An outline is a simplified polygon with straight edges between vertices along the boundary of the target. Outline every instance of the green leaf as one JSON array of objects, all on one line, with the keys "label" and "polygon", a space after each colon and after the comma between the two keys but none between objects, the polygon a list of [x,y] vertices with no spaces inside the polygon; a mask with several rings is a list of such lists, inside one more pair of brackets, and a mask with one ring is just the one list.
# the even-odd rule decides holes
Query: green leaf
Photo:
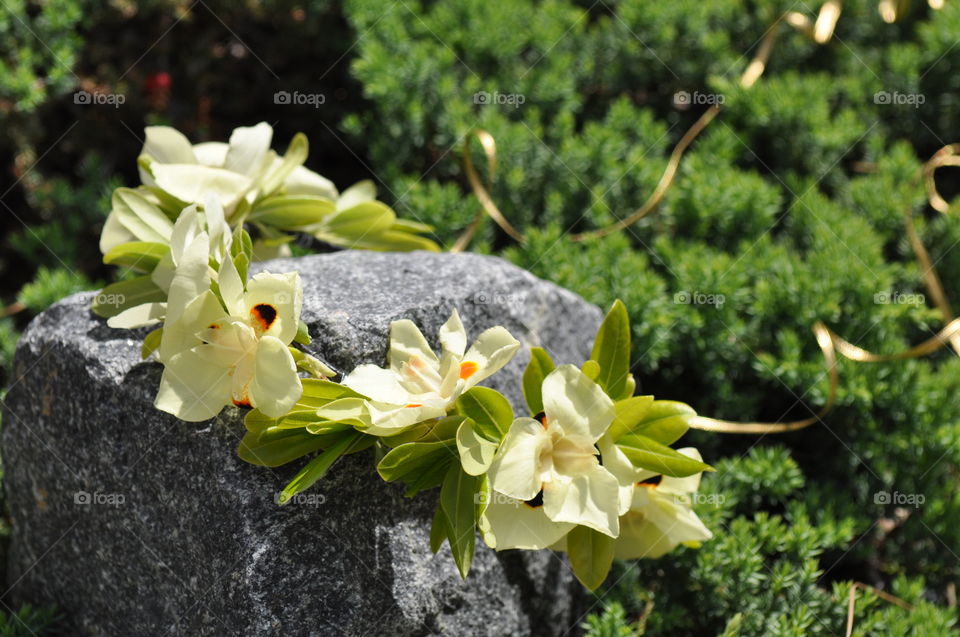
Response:
[{"label": "green leaf", "polygon": [[440,549],[448,536],[448,532],[446,526],[445,517],[441,506],[438,500],[432,522],[430,536],[430,545],[432,553],[436,554]]},{"label": "green leaf", "polygon": [[601,369],[598,363],[592,359],[584,362],[582,369],[583,374],[595,382],[600,375]]},{"label": "green leaf", "polygon": [[162,302],[166,300],[166,293],[153,282],[150,276],[146,275],[127,280],[112,283],[101,290],[94,299],[92,306],[93,312],[104,318],[109,318],[118,314],[127,309],[144,303],[157,302]]},{"label": "green leaf", "polygon": [[433,465],[449,463],[457,458],[456,444],[454,439],[437,442],[414,442],[402,444],[390,450],[377,465],[377,471],[384,480],[390,482],[398,480],[410,483]]},{"label": "green leaf", "polygon": [[136,236],[138,240],[163,244],[169,244],[173,225],[171,221],[163,211],[144,197],[141,193],[133,189],[121,187],[114,190],[111,200],[112,208],[111,212],[117,216],[121,224]]},{"label": "green leaf", "polygon": [[577,579],[588,589],[592,591],[598,588],[606,578],[612,565],[614,553],[614,539],[588,527],[578,525],[571,530],[567,537],[567,550],[572,569]]},{"label": "green leaf", "polygon": [[305,397],[314,400],[321,401],[325,404],[341,398],[365,398],[365,397],[344,385],[324,379],[300,379],[303,387],[303,392],[301,400]]},{"label": "green leaf", "polygon": [[248,431],[244,436],[237,450],[239,457],[248,463],[260,466],[274,467],[282,465],[308,454],[323,448],[331,443],[331,438],[312,435],[303,430],[283,429],[275,427],[270,427],[265,429]]},{"label": "green leaf", "polygon": [[395,435],[380,438],[381,442],[392,448],[409,442],[448,442],[455,439],[459,428],[464,421],[468,420],[465,416],[455,414],[436,420],[431,420],[416,424],[400,433]]},{"label": "green leaf", "polygon": [[244,283],[244,288],[246,286],[248,275],[250,260],[245,253],[242,252],[234,257],[233,258],[233,262],[242,282]]},{"label": "green leaf", "polygon": [[522,384],[525,400],[532,415],[536,415],[543,410],[542,391],[542,384],[545,377],[556,368],[552,359],[545,349],[533,346],[530,350],[530,361],[523,375]]},{"label": "green leaf", "polygon": [[630,324],[625,305],[618,299],[614,303],[598,331],[591,354],[590,359],[597,362],[600,368],[596,381],[613,400],[629,397],[626,392],[630,366],[631,341]]},{"label": "green leaf", "polygon": [[304,345],[310,345],[312,340],[309,334],[309,328],[303,320],[298,320],[298,330],[296,335],[294,338],[294,342]]},{"label": "green leaf", "polygon": [[478,506],[477,506],[480,478],[466,474],[457,463],[452,463],[441,486],[440,501],[448,533],[448,540],[454,560],[462,577],[466,578],[471,565],[475,549]]},{"label": "green leaf", "polygon": [[406,232],[402,232],[391,229],[375,234],[371,233],[361,238],[353,239],[333,237],[321,237],[325,240],[335,245],[355,249],[364,249],[376,251],[406,252],[420,250],[435,252],[440,252],[440,247],[431,239]]},{"label": "green leaf", "polygon": [[434,228],[430,225],[412,220],[398,218],[391,227],[390,230],[394,231],[419,234],[432,232]]},{"label": "green leaf", "polygon": [[615,418],[608,431],[609,436],[616,442],[622,436],[632,432],[635,427],[643,422],[654,401],[654,396],[637,396],[614,402]]},{"label": "green leaf", "polygon": [[295,495],[307,489],[323,477],[337,459],[343,455],[354,445],[360,442],[362,434],[354,432],[339,435],[338,440],[310,461],[288,484],[281,493],[279,499],[279,504],[284,505]]},{"label": "green leaf", "polygon": [[312,195],[281,195],[270,197],[256,204],[249,215],[248,221],[260,223],[283,229],[293,230],[306,226],[319,223],[336,212],[336,203],[324,197]]},{"label": "green leaf", "polygon": [[163,329],[162,327],[150,332],[144,339],[141,349],[141,358],[144,360],[148,358],[151,354],[159,348],[162,337]]},{"label": "green leaf", "polygon": [[324,239],[328,237],[352,240],[361,240],[374,237],[379,233],[388,230],[396,220],[395,214],[391,208],[378,201],[366,201],[358,204],[346,210],[339,211],[335,214],[327,217],[317,234],[318,238]]},{"label": "green leaf", "polygon": [[486,473],[490,466],[499,447],[498,442],[490,440],[480,434],[477,430],[476,423],[467,417],[461,424],[457,432],[456,440],[462,466],[467,474],[477,476]]},{"label": "green leaf", "polygon": [[631,434],[621,438],[616,444],[636,467],[653,471],[658,474],[674,477],[686,477],[704,471],[714,471],[712,467],[704,463],[684,455],[672,448],[645,436],[637,434]]},{"label": "green leaf", "polygon": [[265,196],[270,195],[280,187],[295,169],[306,161],[309,151],[309,146],[307,138],[303,133],[297,133],[291,141],[279,165],[261,181],[261,194]]},{"label": "green leaf", "polygon": [[170,250],[169,245],[155,242],[135,241],[118,245],[107,252],[102,259],[105,264],[118,266],[141,272],[152,272],[160,261]]},{"label": "green leaf", "polygon": [[499,442],[509,429],[514,419],[513,410],[508,400],[501,394],[495,390],[484,387],[473,387],[458,398],[456,402],[456,408],[459,413],[472,419],[475,424],[478,433],[489,440]]},{"label": "green leaf", "polygon": [[[689,430],[689,420],[697,414],[689,405],[675,401],[653,401],[651,397],[636,397],[623,401],[619,401],[614,405],[617,415],[611,429],[614,441],[627,434],[641,434],[665,445],[671,445],[682,437]],[[639,403],[630,402],[645,398],[651,400],[644,411]]]}]

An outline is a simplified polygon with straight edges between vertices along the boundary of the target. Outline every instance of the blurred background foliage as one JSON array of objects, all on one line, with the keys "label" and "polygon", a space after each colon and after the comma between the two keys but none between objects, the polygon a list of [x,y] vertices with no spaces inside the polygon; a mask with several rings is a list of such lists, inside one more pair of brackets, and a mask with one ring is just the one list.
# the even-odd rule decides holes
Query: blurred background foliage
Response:
[{"label": "blurred background foliage", "polygon": [[[529,241],[519,245],[487,221],[471,249],[500,255],[605,307],[622,297],[634,320],[636,373],[644,393],[690,402],[705,416],[769,420],[807,417],[827,399],[824,362],[810,329],[817,319],[863,347],[889,354],[927,337],[943,323],[929,303],[901,302],[925,290],[903,229],[903,211],[911,209],[953,300],[960,300],[960,222],[931,210],[911,179],[921,162],[960,132],[960,3],[948,0],[939,12],[915,0],[895,24],[884,23],[873,0],[846,1],[833,40],[822,46],[783,26],[766,74],[748,91],[736,83],[773,19],[790,8],[814,18],[818,6],[784,1],[503,0],[187,1],[7,0],[0,10],[0,360],[9,386],[12,348],[29,319],[59,297],[109,281],[112,273],[101,265],[96,242],[113,187],[136,184],[135,164],[144,124],[172,124],[197,141],[226,138],[232,128],[265,120],[274,125],[279,150],[301,129],[311,140],[310,166],[342,187],[369,177],[400,215],[435,225],[437,239],[449,248],[479,209],[458,161],[468,133],[481,126],[496,138],[500,160],[491,196]],[[718,536],[701,549],[620,567],[583,621],[590,635],[835,635],[843,631],[848,590],[855,580],[888,591],[913,605],[911,612],[861,591],[855,634],[940,635],[953,630],[960,559],[960,363],[946,351],[924,360],[872,365],[842,362],[838,405],[822,422],[802,432],[779,436],[722,436],[693,432],[686,437],[720,470],[703,481],[708,499],[697,507]],[[707,106],[675,99],[679,92],[724,102],[720,116],[691,148],[662,207],[624,232],[576,244],[568,234],[608,225],[639,206],[659,180],[671,148]],[[325,95],[321,106],[274,103],[277,90]],[[121,105],[75,103],[78,90],[124,97]],[[882,503],[880,492],[923,495],[919,508]],[[960,189],[954,168],[937,174],[947,199]],[[878,103],[877,93],[920,96],[922,104]],[[682,302],[711,295],[723,303]]]}]

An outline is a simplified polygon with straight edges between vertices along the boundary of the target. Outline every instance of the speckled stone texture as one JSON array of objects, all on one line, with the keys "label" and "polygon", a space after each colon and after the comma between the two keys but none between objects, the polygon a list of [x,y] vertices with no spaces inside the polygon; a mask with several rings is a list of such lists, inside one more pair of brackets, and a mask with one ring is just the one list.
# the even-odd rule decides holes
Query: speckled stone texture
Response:
[{"label": "speckled stone texture", "polygon": [[[243,431],[241,410],[229,408],[214,420],[199,425],[181,422],[151,407],[161,371],[159,364],[139,360],[142,333],[110,329],[87,309],[94,293],[82,293],[61,301],[33,321],[18,344],[14,383],[4,403],[2,439],[8,501],[13,522],[8,603],[55,603],[66,618],[69,635],[562,635],[579,620],[579,589],[562,558],[550,552],[496,554],[480,544],[469,580],[461,581],[446,547],[434,557],[427,546],[434,493],[406,500],[399,486],[385,484],[376,476],[370,451],[347,457],[300,501],[283,508],[275,505],[275,495],[303,463],[273,470],[244,464],[234,453]],[[584,361],[602,313],[574,295],[493,257],[441,254],[380,254],[356,251],[269,262],[259,267],[276,272],[299,270],[305,286],[304,317],[315,339],[309,350],[344,372],[363,362],[384,363],[390,320],[412,318],[435,345],[437,329],[456,306],[472,338],[490,326],[502,324],[526,345],[544,345],[559,363]],[[524,351],[490,383],[520,405],[519,380],[529,355]]]}]

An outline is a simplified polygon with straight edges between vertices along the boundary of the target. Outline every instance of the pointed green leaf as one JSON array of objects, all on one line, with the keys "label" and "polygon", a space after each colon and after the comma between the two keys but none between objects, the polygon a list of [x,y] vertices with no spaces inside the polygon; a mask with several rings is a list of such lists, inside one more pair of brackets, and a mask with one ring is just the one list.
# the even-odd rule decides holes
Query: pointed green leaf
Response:
[{"label": "pointed green leaf", "polygon": [[614,553],[614,539],[606,535],[587,527],[578,525],[571,530],[567,537],[567,550],[571,566],[576,577],[586,588],[592,591],[598,588],[604,581],[612,565]]},{"label": "pointed green leaf", "polygon": [[479,478],[465,473],[458,463],[452,463],[441,486],[440,502],[448,532],[448,541],[456,564],[461,575],[465,579],[470,569],[475,549],[477,520],[477,504],[480,482]]},{"label": "pointed green leaf", "polygon": [[625,305],[618,299],[614,303],[604,320],[597,334],[590,358],[599,365],[600,371],[596,381],[613,400],[629,397],[626,393],[628,376],[630,371],[631,337],[629,317]]},{"label": "pointed green leaf", "polygon": [[339,436],[337,441],[311,460],[288,484],[281,493],[279,499],[279,504],[284,505],[295,495],[307,489],[323,477],[337,459],[343,455],[354,445],[359,444],[362,434],[351,432]]},{"label": "pointed green leaf", "polygon": [[530,350],[530,361],[523,375],[522,384],[524,397],[532,416],[543,411],[542,390],[542,384],[545,377],[556,368],[552,359],[545,349],[533,346]]},{"label": "pointed green leaf", "polygon": [[103,260],[105,264],[118,266],[141,272],[152,272],[160,261],[170,250],[169,245],[155,242],[136,241],[122,244],[115,246],[104,255]]},{"label": "pointed green leaf", "polygon": [[141,358],[144,360],[148,358],[151,354],[159,348],[162,337],[163,329],[162,327],[149,332],[144,340],[141,349]]},{"label": "pointed green leaf", "polygon": [[458,398],[456,402],[456,408],[459,413],[472,419],[479,434],[491,441],[499,442],[509,429],[514,419],[513,410],[508,400],[501,394],[495,390],[484,387],[473,387]]},{"label": "pointed green leaf", "polygon": [[432,521],[430,536],[430,545],[432,553],[435,554],[439,551],[448,536],[448,532],[446,526],[444,513],[438,501]]},{"label": "pointed green leaf", "polygon": [[636,434],[631,434],[620,438],[617,444],[620,449],[636,467],[672,477],[686,477],[704,471],[713,471],[714,469],[706,464],[682,454],[674,449],[645,436]]},{"label": "pointed green leaf", "polygon": [[94,298],[92,309],[94,313],[104,318],[109,318],[116,315],[129,308],[145,303],[166,301],[166,293],[154,283],[149,275],[145,275],[131,279],[112,283],[101,290]]},{"label": "pointed green leaf", "polygon": [[319,223],[336,212],[336,204],[326,197],[307,195],[282,195],[270,197],[256,204],[249,215],[248,221],[260,223],[283,229],[292,230]]}]

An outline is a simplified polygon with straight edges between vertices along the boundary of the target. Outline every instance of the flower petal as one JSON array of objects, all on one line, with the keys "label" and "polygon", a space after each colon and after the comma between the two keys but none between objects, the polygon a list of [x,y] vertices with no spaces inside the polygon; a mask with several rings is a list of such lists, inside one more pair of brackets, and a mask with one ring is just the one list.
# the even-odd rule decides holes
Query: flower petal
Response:
[{"label": "flower petal", "polygon": [[208,257],[209,253],[209,243],[207,233],[201,233],[185,248],[170,284],[167,303],[167,321],[172,322],[178,319],[188,304],[210,288],[211,281],[209,273]]},{"label": "flower petal", "polygon": [[[196,163],[206,166],[215,167],[223,167],[229,148],[229,144],[222,142],[204,142],[193,145],[192,149],[196,159]],[[181,164],[187,162],[177,162]]]},{"label": "flower petal", "polygon": [[614,417],[613,402],[595,382],[591,380],[574,365],[562,365],[547,375],[543,382],[542,391],[545,412],[551,424],[559,424],[566,434],[574,434],[588,437],[594,441],[598,440],[609,427]]},{"label": "flower petal", "polygon": [[302,284],[298,273],[273,274],[264,272],[254,276],[248,284],[244,299],[245,308],[243,316],[261,333],[276,337],[285,344],[289,344],[297,334],[303,299]]},{"label": "flower petal", "polygon": [[261,122],[251,127],[239,127],[233,130],[229,142],[229,148],[223,166],[226,169],[252,177],[260,173],[264,168],[264,162],[270,149],[273,132],[272,127],[265,122]]},{"label": "flower petal", "polygon": [[636,468],[614,442],[609,435],[604,435],[599,439],[597,446],[601,453],[602,465],[617,478],[619,486],[619,503],[618,512],[621,516],[628,511],[631,505],[636,481],[643,479],[639,476],[642,472]]},{"label": "flower petal", "polygon": [[456,441],[463,469],[468,475],[479,476],[488,471],[498,449],[498,444],[479,435],[471,421],[465,421],[459,426],[456,436]]},{"label": "flower petal", "polygon": [[464,363],[476,363],[475,371],[466,378],[466,387],[471,387],[495,373],[505,366],[520,348],[520,344],[505,328],[498,326],[484,331],[477,339],[463,357]]},{"label": "flower petal", "polygon": [[489,531],[483,535],[486,542],[498,551],[515,548],[532,550],[546,548],[561,540],[576,525],[552,521],[545,514],[542,506],[533,507],[525,503],[493,491],[490,495],[490,501],[484,514],[489,526]]},{"label": "flower petal", "polygon": [[176,320],[170,320],[169,306],[158,353],[159,360],[165,363],[171,360],[176,354],[193,348],[201,344],[197,334],[219,320],[226,316],[214,293],[208,289],[191,301]]},{"label": "flower petal", "polygon": [[415,358],[419,358],[435,369],[439,366],[439,361],[421,332],[413,322],[407,319],[403,319],[391,322],[390,331],[390,346],[388,356],[390,368],[396,372],[400,372],[404,364]]},{"label": "flower petal", "polygon": [[489,475],[493,489],[507,495],[525,501],[533,499],[542,489],[542,480],[539,456],[544,445],[549,444],[548,436],[541,423],[531,418],[518,418],[513,422],[502,443],[489,469]]},{"label": "flower petal", "polygon": [[101,233],[99,245],[101,253],[105,254],[118,245],[136,240],[136,236],[131,232],[121,223],[119,215],[112,211],[107,218]]},{"label": "flower petal", "polygon": [[552,480],[544,485],[543,507],[546,514],[551,520],[558,522],[569,522],[586,526],[615,538],[619,533],[619,486],[616,478],[604,467],[598,465],[589,471],[565,480]]},{"label": "flower petal", "polygon": [[346,210],[364,202],[373,201],[376,199],[376,188],[372,180],[364,180],[354,184],[341,193],[337,199],[336,209],[339,211]]},{"label": "flower petal", "polygon": [[221,262],[218,275],[218,284],[221,297],[229,313],[237,317],[244,317],[245,304],[244,299],[244,284],[232,258],[227,254]]},{"label": "flower petal", "polygon": [[208,192],[213,192],[222,203],[225,209],[231,209],[251,185],[250,179],[245,175],[220,168],[209,167],[196,164],[165,164],[154,162],[149,167],[156,185],[170,195],[185,203],[202,202]]},{"label": "flower petal", "polygon": [[174,128],[166,126],[146,126],[145,131],[145,141],[141,154],[148,154],[158,162],[172,164],[178,163],[187,164],[196,163],[196,158],[191,143],[182,133]]},{"label": "flower petal", "polygon": [[411,402],[409,393],[400,385],[397,375],[390,370],[383,369],[371,364],[364,364],[356,368],[343,379],[342,384],[372,400],[395,405],[406,405]]},{"label": "flower petal", "polygon": [[[291,173],[284,182],[285,190],[288,195],[295,195],[300,194],[321,196],[336,202],[338,196],[337,189],[331,181],[313,171],[298,165]],[[276,167],[283,159],[277,158],[272,168]]]},{"label": "flower petal", "polygon": [[290,410],[302,394],[302,384],[297,374],[295,362],[285,343],[275,337],[267,335],[260,338],[256,353],[254,376],[249,387],[250,404],[268,416],[279,419]]},{"label": "flower petal", "polygon": [[703,541],[711,538],[712,534],[703,524],[692,510],[683,505],[662,496],[643,487],[638,487],[632,510],[621,518],[621,533],[615,544],[615,556],[620,559],[647,558],[660,557],[681,543]]},{"label": "flower petal", "polygon": [[107,324],[112,328],[121,328],[132,329],[152,325],[157,323],[163,320],[166,313],[166,303],[158,302],[146,303],[129,308],[119,314],[108,319]]},{"label": "flower petal", "polygon": [[444,353],[449,352],[458,359],[463,358],[466,347],[467,334],[456,309],[454,309],[449,318],[440,329],[439,334],[439,340]]},{"label": "flower petal", "polygon": [[[664,476],[658,486],[657,490],[662,493],[668,493],[678,495],[684,495],[698,492],[701,479],[702,473],[697,473],[690,476],[679,478]],[[699,461],[702,461],[702,456],[696,448],[690,447],[678,449],[677,451],[682,454]]]},{"label": "flower petal", "polygon": [[231,378],[228,369],[211,365],[206,362],[192,349],[178,353],[168,360],[163,372],[158,393],[154,404],[158,409],[172,414],[185,421],[197,422],[209,419],[217,415],[225,405],[230,403]]},{"label": "flower petal", "polygon": [[402,406],[371,401],[365,405],[370,416],[371,423],[363,432],[380,437],[395,435],[412,426],[425,421],[444,416],[447,412],[444,408],[429,404]]}]

